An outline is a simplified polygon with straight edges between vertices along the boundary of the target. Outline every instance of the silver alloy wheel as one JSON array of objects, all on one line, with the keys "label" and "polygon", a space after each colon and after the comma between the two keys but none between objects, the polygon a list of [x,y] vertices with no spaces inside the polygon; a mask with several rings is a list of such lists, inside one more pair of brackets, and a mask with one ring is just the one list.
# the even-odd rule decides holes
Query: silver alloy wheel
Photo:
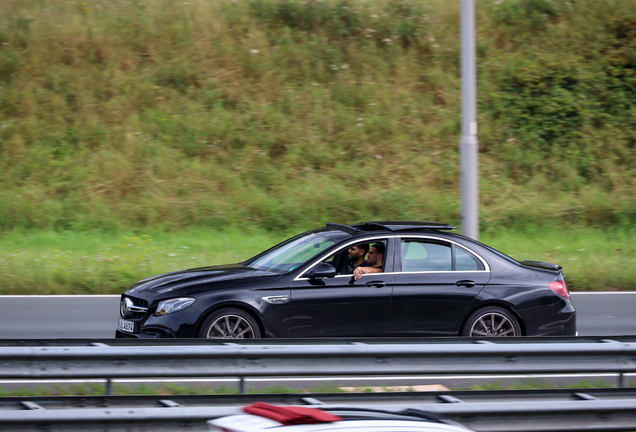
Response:
[{"label": "silver alloy wheel", "polygon": [[487,337],[497,337],[516,336],[515,326],[508,317],[500,313],[494,312],[488,312],[477,318],[470,329],[469,336],[474,337],[484,336]]},{"label": "silver alloy wheel", "polygon": [[213,322],[208,331],[207,338],[255,338],[254,330],[248,321],[237,315],[229,314],[227,315],[223,315]]}]

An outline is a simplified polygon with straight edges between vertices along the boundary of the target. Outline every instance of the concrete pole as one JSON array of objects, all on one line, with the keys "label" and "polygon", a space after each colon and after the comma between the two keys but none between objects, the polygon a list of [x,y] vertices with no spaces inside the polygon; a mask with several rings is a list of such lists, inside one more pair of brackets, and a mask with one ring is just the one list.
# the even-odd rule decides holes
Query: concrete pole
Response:
[{"label": "concrete pole", "polygon": [[461,78],[462,100],[462,119],[460,145],[460,160],[461,178],[460,185],[461,207],[461,226],[462,234],[478,240],[479,232],[478,205],[478,149],[476,105],[475,19],[474,0],[461,0]]}]

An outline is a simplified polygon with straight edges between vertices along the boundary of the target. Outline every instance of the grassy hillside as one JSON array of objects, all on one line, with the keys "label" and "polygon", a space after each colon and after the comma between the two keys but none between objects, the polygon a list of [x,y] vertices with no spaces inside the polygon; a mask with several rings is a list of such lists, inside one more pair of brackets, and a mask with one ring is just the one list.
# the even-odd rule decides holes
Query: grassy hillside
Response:
[{"label": "grassy hillside", "polygon": [[[0,230],[65,229],[129,230],[160,226],[168,230],[194,226],[215,227],[235,222],[277,231],[292,226],[313,226],[326,220],[352,222],[360,219],[403,218],[458,222],[458,146],[460,115],[458,1],[337,0],[329,1],[259,0],[151,0],[67,1],[5,0],[0,3]],[[477,0],[481,216],[484,229],[528,223],[620,224],[627,226],[636,222],[636,2],[620,0]]]}]

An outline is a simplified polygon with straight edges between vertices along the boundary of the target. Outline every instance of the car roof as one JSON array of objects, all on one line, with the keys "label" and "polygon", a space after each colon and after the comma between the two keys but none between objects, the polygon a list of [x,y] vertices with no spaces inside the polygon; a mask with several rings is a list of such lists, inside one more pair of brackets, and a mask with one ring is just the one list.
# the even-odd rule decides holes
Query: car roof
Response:
[{"label": "car roof", "polygon": [[433,230],[439,230],[448,231],[456,229],[456,227],[452,225],[433,222],[409,221],[367,221],[352,225],[347,225],[335,223],[326,223],[326,229],[343,231],[352,235],[358,235],[370,231],[383,231],[387,232],[408,231]]}]

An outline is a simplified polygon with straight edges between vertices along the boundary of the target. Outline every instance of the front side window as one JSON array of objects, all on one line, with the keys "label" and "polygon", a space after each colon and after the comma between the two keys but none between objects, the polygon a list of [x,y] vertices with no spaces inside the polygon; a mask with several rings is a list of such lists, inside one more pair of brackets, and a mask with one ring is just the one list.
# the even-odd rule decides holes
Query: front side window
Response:
[{"label": "front side window", "polygon": [[[386,264],[386,258],[387,239],[364,240],[348,245],[322,261],[333,265],[336,269],[338,275],[348,275],[353,274],[353,270],[358,266],[367,267],[376,267],[384,269]],[[375,250],[370,254],[372,247]]]}]

